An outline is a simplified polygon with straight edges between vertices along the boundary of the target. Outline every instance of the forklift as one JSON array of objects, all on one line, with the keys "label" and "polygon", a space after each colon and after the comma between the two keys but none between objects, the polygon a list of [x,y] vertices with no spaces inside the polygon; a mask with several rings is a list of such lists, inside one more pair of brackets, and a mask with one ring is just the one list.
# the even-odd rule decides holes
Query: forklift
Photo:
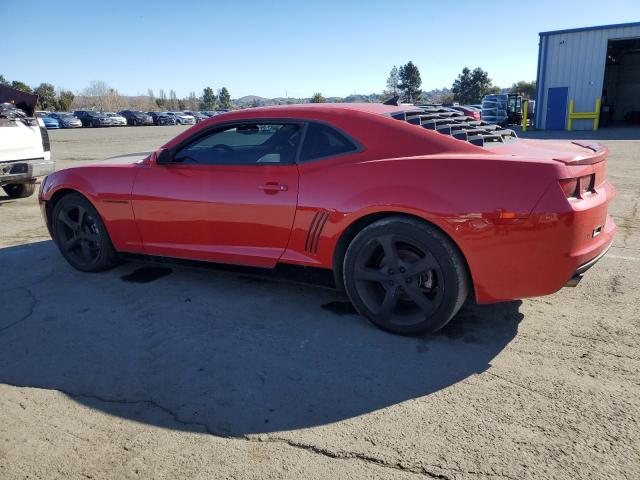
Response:
[{"label": "forklift", "polygon": [[512,125],[518,125],[522,123],[522,114],[523,96],[516,93],[511,93],[507,94],[494,94],[486,95],[482,101],[482,120],[503,126]]}]

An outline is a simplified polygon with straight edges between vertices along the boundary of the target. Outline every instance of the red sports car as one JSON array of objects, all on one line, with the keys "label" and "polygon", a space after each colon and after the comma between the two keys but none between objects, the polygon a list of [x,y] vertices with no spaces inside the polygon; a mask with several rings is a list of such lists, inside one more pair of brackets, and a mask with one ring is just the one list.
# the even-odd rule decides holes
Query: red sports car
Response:
[{"label": "red sports car", "polygon": [[378,104],[309,104],[241,110],[214,117],[190,128],[151,154],[134,154],[52,173],[43,181],[39,197],[50,233],[71,266],[83,271],[100,271],[116,265],[120,252],[271,268],[282,263],[333,270],[336,287],[345,289],[357,311],[383,329],[404,334],[435,331],[450,321],[470,294],[481,304],[549,294],[577,281],[610,247],[617,229],[606,211],[615,193],[605,176],[607,149],[597,143],[521,140],[514,133],[442,108]]}]

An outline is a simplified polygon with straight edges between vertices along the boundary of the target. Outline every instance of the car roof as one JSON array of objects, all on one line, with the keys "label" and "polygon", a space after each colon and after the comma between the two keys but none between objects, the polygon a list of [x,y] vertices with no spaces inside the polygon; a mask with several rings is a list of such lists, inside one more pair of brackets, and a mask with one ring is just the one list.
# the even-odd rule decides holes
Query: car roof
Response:
[{"label": "car roof", "polygon": [[386,115],[401,111],[410,110],[416,108],[412,105],[408,104],[401,104],[397,106],[393,105],[387,105],[380,103],[308,103],[304,104],[276,105],[275,106],[257,107],[243,110],[244,112],[251,111],[259,111],[272,110],[277,113],[285,110],[306,112],[311,111],[329,113],[341,111],[358,111],[377,114]]}]

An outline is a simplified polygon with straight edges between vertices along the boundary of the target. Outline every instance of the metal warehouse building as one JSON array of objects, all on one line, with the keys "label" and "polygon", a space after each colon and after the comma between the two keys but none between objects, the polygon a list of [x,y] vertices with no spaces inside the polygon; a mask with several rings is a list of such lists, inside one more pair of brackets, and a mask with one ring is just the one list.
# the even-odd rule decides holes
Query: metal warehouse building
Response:
[{"label": "metal warehouse building", "polygon": [[[601,127],[640,121],[640,22],[544,32],[540,33],[537,79],[536,112],[536,127],[542,129],[565,129],[569,125],[571,100],[573,100],[573,112],[595,112],[597,99],[601,105],[599,119]],[[573,130],[593,129],[593,120],[574,119]],[[571,117],[580,119],[580,114]]]}]

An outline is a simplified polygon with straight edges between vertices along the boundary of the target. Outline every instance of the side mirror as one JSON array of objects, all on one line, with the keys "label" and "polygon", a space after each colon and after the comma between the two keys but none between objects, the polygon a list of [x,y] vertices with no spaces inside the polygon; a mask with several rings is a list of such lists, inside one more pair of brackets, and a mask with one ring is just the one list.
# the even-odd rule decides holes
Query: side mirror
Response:
[{"label": "side mirror", "polygon": [[164,148],[166,149],[162,149],[160,153],[156,156],[156,163],[159,165],[167,165],[172,163],[173,161],[173,154],[171,150]]}]

